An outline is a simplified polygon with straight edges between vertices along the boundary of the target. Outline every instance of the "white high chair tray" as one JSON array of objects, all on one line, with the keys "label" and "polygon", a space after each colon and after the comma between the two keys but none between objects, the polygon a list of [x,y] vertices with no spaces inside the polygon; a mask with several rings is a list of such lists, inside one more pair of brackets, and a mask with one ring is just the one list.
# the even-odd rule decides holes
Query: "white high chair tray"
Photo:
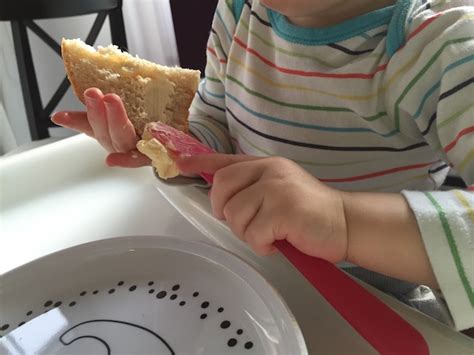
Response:
[{"label": "white high chair tray", "polygon": [[[296,319],[310,354],[378,354],[375,350],[348,324],[282,255],[259,258],[243,243],[232,235],[227,227],[211,216],[207,194],[195,188],[159,185],[150,168],[136,169],[107,168],[104,163],[105,152],[95,141],[83,134],[6,158],[0,158],[0,230],[0,337],[9,332],[15,333],[18,325],[40,315],[51,317],[56,313],[77,312],[86,308],[86,298],[97,303],[100,296],[108,301],[100,304],[106,310],[114,305],[110,302],[113,298],[132,294],[137,298],[139,287],[144,299],[156,307],[157,279],[151,278],[157,270],[141,268],[137,274],[140,265],[163,265],[150,257],[127,260],[129,253],[106,272],[101,267],[91,268],[89,274],[74,273],[70,278],[56,276],[71,270],[72,264],[85,266],[92,257],[96,259],[95,265],[105,266],[118,243],[107,249],[96,248],[82,258],[49,259],[51,263],[38,279],[18,271],[24,267],[35,267],[37,260],[43,263],[48,259],[38,259],[72,247],[113,237],[163,235],[219,246],[237,255],[271,283],[282,297]],[[371,287],[363,285],[419,330],[427,341],[432,355],[458,354],[471,355],[474,344],[472,340],[430,319]],[[232,337],[238,342],[230,351],[245,354],[257,351],[258,341],[253,339],[245,340],[243,334],[250,335],[248,328],[236,328],[240,318],[229,318],[230,328],[222,329],[217,321],[209,327],[226,336],[222,339],[224,350]],[[180,281],[176,300],[168,300],[172,306],[187,314],[191,312],[190,301],[179,307],[178,297],[184,297],[185,283]],[[223,307],[227,312],[233,308],[219,298],[212,301],[213,307]],[[82,343],[94,340],[82,338],[63,349],[74,349]],[[24,291],[13,302],[9,294],[20,288]],[[107,349],[98,339],[94,348],[105,354]],[[147,294],[149,281],[154,281],[155,296]],[[126,307],[140,303],[123,298],[121,305]],[[172,340],[157,327],[156,332],[172,345]],[[171,274],[166,292],[176,284]],[[127,291],[134,280],[138,286],[134,292]],[[9,348],[21,353],[21,349],[11,342]],[[246,341],[253,341],[252,350],[245,349]],[[54,310],[43,314],[58,302],[63,302]],[[147,319],[150,310],[143,311],[143,319]],[[43,326],[38,335],[51,330]],[[30,323],[26,323],[17,330],[26,330]],[[235,332],[239,329],[244,330],[240,336]],[[197,324],[202,324],[198,314]],[[112,354],[120,348],[113,347]],[[180,212],[176,211],[163,196]],[[1,330],[7,323],[8,329]],[[77,302],[70,308],[70,302]],[[113,293],[107,294],[114,287]],[[38,312],[27,315],[31,311]]]}]

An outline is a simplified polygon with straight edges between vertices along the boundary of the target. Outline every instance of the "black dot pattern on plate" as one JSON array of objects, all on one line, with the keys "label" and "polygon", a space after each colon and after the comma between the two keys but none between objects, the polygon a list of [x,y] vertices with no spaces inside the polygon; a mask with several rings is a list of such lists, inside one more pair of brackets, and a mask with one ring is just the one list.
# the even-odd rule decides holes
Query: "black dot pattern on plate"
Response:
[{"label": "black dot pattern on plate", "polygon": [[166,291],[161,291],[157,293],[156,298],[161,299],[165,297],[166,297],[167,293]]},{"label": "black dot pattern on plate", "polygon": [[[49,308],[52,305],[55,307],[59,307],[62,305],[62,301],[57,301],[53,304],[53,300],[49,300],[44,303],[44,308]],[[95,295],[100,292],[97,288],[93,291],[84,290],[79,293],[80,297],[85,296],[89,293]],[[230,338],[227,342],[228,347],[235,347],[239,341],[235,338]],[[231,327],[231,321],[225,320],[220,323],[220,328],[227,329]],[[168,292],[163,290],[156,294],[156,298],[161,299],[165,298],[168,294]],[[253,341],[246,341],[243,347],[248,350],[254,347]],[[205,301],[200,304],[200,308],[205,309],[209,308],[211,302]],[[177,291],[181,288],[181,284],[176,284],[171,287],[171,291]],[[10,324],[4,324],[0,327],[0,331],[4,331],[10,328]],[[171,293],[169,299],[174,300],[178,298],[178,293]],[[202,313],[199,319],[204,320],[208,318],[208,313]],[[201,294],[197,291],[195,291],[191,294],[193,298],[197,298]],[[137,285],[131,285],[128,290],[132,292],[137,289]],[[237,329],[236,334],[240,336],[244,333],[244,329]],[[117,290],[114,288],[108,289],[108,294],[113,294]],[[184,300],[179,301],[179,306],[182,307],[186,305],[186,301]],[[218,313],[224,313],[224,307],[220,307],[216,309]],[[73,308],[77,303],[76,301],[71,301],[68,305]],[[148,294],[153,294],[156,290],[152,288],[148,290]],[[31,316],[34,312],[31,310],[26,313],[26,316]],[[26,321],[21,321],[18,325],[19,328],[26,323]],[[124,281],[119,281],[116,286],[120,286],[124,285]],[[155,281],[148,281],[148,286],[154,285]],[[48,309],[44,311],[44,314],[50,310]]]},{"label": "black dot pattern on plate", "polygon": [[222,329],[226,329],[230,327],[231,323],[227,320],[223,321],[220,325],[220,326]]},{"label": "black dot pattern on plate", "polygon": [[4,331],[8,329],[9,328],[9,324],[4,324],[0,329],[0,330]]}]

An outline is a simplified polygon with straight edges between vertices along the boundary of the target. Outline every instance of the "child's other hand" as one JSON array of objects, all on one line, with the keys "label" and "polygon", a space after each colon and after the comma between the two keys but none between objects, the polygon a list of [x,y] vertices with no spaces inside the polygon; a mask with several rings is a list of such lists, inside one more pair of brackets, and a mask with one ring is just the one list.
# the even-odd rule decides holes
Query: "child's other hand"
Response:
[{"label": "child's other hand", "polygon": [[276,240],[286,240],[303,253],[335,262],[345,260],[347,255],[347,230],[341,193],[324,185],[292,161],[279,157],[259,158],[240,155],[206,154],[178,160],[178,166],[181,171],[189,173],[214,173],[214,182],[210,195],[213,212],[216,218],[226,220],[235,235],[249,244],[258,255],[267,255],[277,251],[273,244]]},{"label": "child's other hand", "polygon": [[89,88],[84,93],[87,110],[87,112],[58,112],[52,117],[52,121],[61,126],[66,127],[85,134],[94,138],[110,153],[106,160],[107,164],[111,166],[134,167],[138,167],[150,165],[150,160],[135,149],[138,139],[134,128],[128,117],[122,101],[119,96],[112,94],[103,94],[98,88]]}]

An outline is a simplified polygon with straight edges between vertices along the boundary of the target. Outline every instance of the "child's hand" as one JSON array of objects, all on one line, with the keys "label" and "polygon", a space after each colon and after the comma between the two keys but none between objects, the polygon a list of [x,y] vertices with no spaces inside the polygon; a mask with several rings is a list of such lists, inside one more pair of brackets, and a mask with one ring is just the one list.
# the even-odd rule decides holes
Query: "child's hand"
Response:
[{"label": "child's hand", "polygon": [[138,167],[150,165],[150,160],[135,149],[138,139],[134,128],[128,117],[120,97],[114,94],[110,94],[104,95],[99,89],[91,88],[84,92],[86,102],[87,112],[58,112],[52,117],[52,121],[57,124],[86,134],[94,138],[110,153],[106,160],[107,164],[111,166],[134,167]]},{"label": "child's hand", "polygon": [[345,260],[347,255],[347,230],[341,193],[324,185],[292,161],[282,158],[259,158],[240,155],[205,154],[178,160],[177,163],[180,170],[188,173],[215,173],[213,186],[210,195],[214,216],[226,221],[236,236],[249,244],[258,255],[267,255],[276,251],[273,243],[277,240],[286,240],[304,253],[334,262]]}]

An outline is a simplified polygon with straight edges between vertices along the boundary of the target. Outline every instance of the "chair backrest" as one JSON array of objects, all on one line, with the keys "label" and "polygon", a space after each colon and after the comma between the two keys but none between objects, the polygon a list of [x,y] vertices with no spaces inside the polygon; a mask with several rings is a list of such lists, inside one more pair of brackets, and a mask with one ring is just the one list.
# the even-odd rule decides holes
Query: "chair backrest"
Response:
[{"label": "chair backrest", "polygon": [[23,20],[60,18],[72,16],[76,16],[89,14],[112,10],[121,7],[121,0],[77,0],[73,1],[57,0],[37,0],[33,1],[29,0],[0,0],[0,21]]},{"label": "chair backrest", "polygon": [[180,63],[182,67],[201,70],[203,75],[206,63],[206,46],[211,28],[214,13],[218,0],[170,0],[170,4],[172,13]]},{"label": "chair backrest", "polygon": [[97,13],[96,18],[85,40],[86,44],[94,44],[108,15],[109,18],[112,43],[125,50],[127,49],[127,45],[122,12],[122,0],[76,0],[72,1],[62,0],[0,0],[0,21],[10,21],[21,85],[30,132],[32,140],[37,140],[49,137],[48,128],[54,125],[50,122],[50,116],[70,86],[68,79],[65,77],[47,104],[43,107],[31,51],[27,29],[29,29],[61,57],[60,45],[33,20],[40,19],[52,19]]}]

